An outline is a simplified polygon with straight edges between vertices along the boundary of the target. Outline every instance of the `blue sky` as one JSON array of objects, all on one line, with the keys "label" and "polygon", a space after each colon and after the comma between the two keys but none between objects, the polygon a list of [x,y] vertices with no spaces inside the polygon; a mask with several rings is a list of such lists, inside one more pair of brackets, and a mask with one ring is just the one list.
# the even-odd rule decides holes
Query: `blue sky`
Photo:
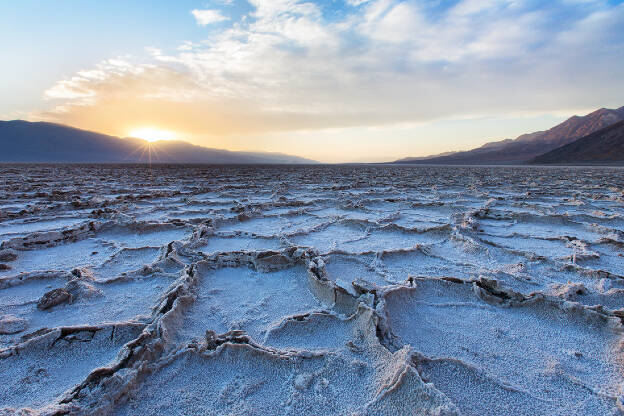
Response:
[{"label": "blue sky", "polygon": [[568,117],[602,107],[624,106],[624,6],[621,1],[561,0],[557,1],[489,0],[420,1],[404,0],[275,0],[161,1],[22,0],[0,2],[0,61],[0,119],[20,118],[55,121],[124,137],[140,128],[171,132],[180,138],[207,146],[241,150],[282,151],[328,161],[375,161],[461,149],[550,127]]}]

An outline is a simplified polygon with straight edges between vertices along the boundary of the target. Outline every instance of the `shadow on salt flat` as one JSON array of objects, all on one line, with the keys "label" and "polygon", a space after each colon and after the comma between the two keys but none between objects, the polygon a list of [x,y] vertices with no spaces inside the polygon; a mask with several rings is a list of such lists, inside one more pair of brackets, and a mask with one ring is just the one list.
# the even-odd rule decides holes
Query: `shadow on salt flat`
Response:
[{"label": "shadow on salt flat", "polygon": [[624,252],[621,247],[609,244],[590,244],[590,250],[594,251],[597,256],[588,256],[588,258],[577,257],[576,263],[584,268],[591,270],[602,270],[617,276],[624,277]]},{"label": "shadow on salt flat", "polygon": [[[513,408],[513,414],[610,414],[620,393],[623,380],[622,368],[618,360],[622,353],[620,342],[622,331],[620,324],[595,313],[566,306],[560,301],[538,300],[517,306],[501,307],[486,304],[475,296],[470,284],[461,284],[438,280],[418,280],[416,288],[404,288],[393,291],[386,295],[386,311],[392,331],[404,343],[408,343],[423,356],[421,369],[423,376],[452,398],[465,414],[480,415],[495,415]],[[504,403],[499,399],[494,403],[483,400],[482,392],[492,391],[493,386],[498,391],[505,391],[510,403]],[[461,380],[473,383],[465,386]]]},{"label": "shadow on salt flat", "polygon": [[318,210],[311,211],[311,214],[324,219],[333,219],[338,218],[346,220],[376,222],[395,212],[384,212],[368,211],[361,209],[333,207],[329,206]]},{"label": "shadow on salt flat", "polygon": [[125,324],[116,326],[100,326],[70,333],[62,329],[57,329],[21,345],[18,352],[6,357],[0,356],[0,414],[3,408],[36,407],[46,405],[83,380],[94,369],[104,366],[115,358],[122,346],[138,336],[142,329],[140,325]]},{"label": "shadow on salt flat", "polygon": [[103,243],[97,239],[89,238],[88,239],[71,242],[50,247],[40,248],[33,250],[24,250],[16,251],[17,259],[9,263],[11,270],[0,271],[0,276],[14,275],[25,272],[31,272],[55,270],[60,271],[68,271],[77,267],[91,267],[98,266],[112,255],[117,249]]},{"label": "shadow on salt flat", "polygon": [[85,218],[55,218],[51,219],[46,219],[38,221],[31,221],[17,220],[4,222],[0,224],[0,238],[22,237],[30,233],[37,232],[42,232],[55,230],[59,230],[66,227],[76,227],[86,222]]},{"label": "shadow on salt flat", "polygon": [[551,239],[529,238],[516,236],[512,237],[488,236],[480,236],[481,240],[487,243],[491,243],[502,248],[510,250],[515,250],[532,254],[536,256],[545,257],[552,260],[565,258],[566,256],[570,256],[580,250],[563,239]]},{"label": "shadow on salt flat", "polygon": [[160,250],[159,248],[149,247],[143,247],[141,248],[124,248],[119,251],[100,265],[91,269],[95,277],[102,280],[107,280],[116,278],[120,275],[139,270],[144,266],[152,264],[158,259]]},{"label": "shadow on salt flat", "polygon": [[327,277],[334,282],[339,281],[350,283],[358,279],[381,286],[385,285],[388,283],[384,278],[383,274],[378,271],[376,265],[376,255],[351,255],[333,254],[324,257],[326,268]]},{"label": "shadow on salt flat", "polygon": [[477,273],[477,269],[473,267],[468,267],[464,264],[459,263],[441,258],[430,256],[420,250],[405,252],[395,252],[385,253],[380,256],[379,268],[385,273],[386,279],[394,283],[403,282],[409,277],[420,276],[453,276],[463,278],[474,277]]},{"label": "shadow on salt flat", "polygon": [[[455,406],[430,385],[425,385],[408,362],[407,349],[391,353],[380,345],[373,332],[374,322],[369,311],[359,317],[363,322],[361,333],[347,329],[354,322],[329,321],[318,315],[277,328],[273,341],[292,347],[294,342],[303,349],[311,345],[325,348],[324,352],[311,350],[283,352],[246,344],[225,344],[212,351],[202,352],[186,349],[170,359],[163,360],[115,413],[120,415],[141,414],[145,415],[172,414],[206,414],[334,415],[339,414],[388,415],[457,414]],[[350,348],[340,348],[338,343],[350,338],[355,341]],[[322,331],[338,328],[343,330],[336,338]]]},{"label": "shadow on salt flat", "polygon": [[206,238],[208,243],[193,249],[208,255],[216,253],[239,251],[254,251],[277,250],[281,247],[281,243],[279,239],[273,238],[252,237],[242,236],[225,237],[217,236],[210,236]]},{"label": "shadow on salt flat", "polygon": [[206,269],[199,271],[199,287],[197,291],[197,298],[185,314],[184,321],[180,326],[176,338],[184,340],[203,338],[207,329],[219,333],[223,333],[233,329],[245,330],[257,343],[263,339],[266,331],[273,323],[278,322],[284,317],[323,308],[321,304],[309,291],[307,269],[301,265],[282,270],[270,272],[257,271],[247,267],[226,268],[214,270]]},{"label": "shadow on salt flat", "polygon": [[352,254],[353,253],[380,252],[393,250],[406,249],[410,249],[420,244],[429,244],[441,242],[448,238],[448,232],[441,231],[421,232],[405,232],[401,230],[391,228],[375,229],[369,233],[366,238],[344,242],[339,248]]},{"label": "shadow on salt flat", "polygon": [[157,303],[159,297],[171,283],[171,278],[155,275],[148,277],[140,277],[129,279],[123,279],[101,283],[92,282],[94,292],[88,296],[79,297],[70,303],[64,303],[45,310],[38,310],[37,301],[47,292],[55,288],[64,287],[66,281],[62,279],[43,279],[29,280],[19,285],[3,289],[0,299],[0,309],[4,315],[12,315],[25,320],[27,326],[25,330],[14,334],[0,335],[0,344],[8,345],[19,340],[22,335],[35,332],[44,328],[53,328],[63,326],[90,325],[106,322],[141,321],[147,320],[151,315],[152,309]]},{"label": "shadow on salt flat", "polygon": [[161,247],[173,241],[181,240],[189,236],[193,230],[189,227],[181,227],[172,225],[147,226],[134,229],[131,227],[115,227],[99,232],[96,237],[108,242],[111,242],[120,247],[136,248],[145,247]]},{"label": "shadow on salt flat", "polygon": [[306,215],[278,216],[260,217],[252,218],[248,220],[224,225],[219,227],[218,231],[225,233],[231,232],[242,233],[265,237],[273,237],[292,234],[299,232],[304,232],[322,224],[328,220],[322,219],[312,215],[304,214]]},{"label": "shadow on salt flat", "polygon": [[149,377],[131,399],[117,411],[117,415],[160,415],[164,412],[175,415],[198,414],[262,414],[281,415],[304,414],[335,414],[345,409],[360,407],[376,386],[369,386],[365,381],[373,370],[364,363],[360,367],[339,357],[315,357],[296,360],[272,355],[245,345],[226,345],[212,356],[189,351],[184,353]]},{"label": "shadow on salt flat", "polygon": [[590,242],[599,240],[601,236],[597,229],[588,224],[579,223],[559,217],[545,216],[533,216],[519,221],[484,219],[479,220],[479,228],[482,233],[498,237],[512,237],[521,236],[527,238],[534,238],[549,239],[567,236]]},{"label": "shadow on salt flat", "polygon": [[361,349],[360,345],[364,342],[368,333],[373,330],[371,326],[371,312],[367,309],[365,312],[356,314],[349,318],[342,318],[327,312],[317,312],[295,317],[287,318],[283,321],[269,330],[263,344],[280,349],[307,351],[332,350],[336,351],[348,349],[352,351],[357,351]]},{"label": "shadow on salt flat", "polygon": [[314,248],[321,254],[340,253],[358,254],[373,253],[382,253],[400,250],[411,250],[423,244],[427,245],[441,242],[448,238],[448,234],[445,230],[426,232],[408,232],[390,227],[370,230],[358,223],[348,222],[333,224],[323,229],[303,235],[298,235],[291,238],[292,242],[297,245]]},{"label": "shadow on salt flat", "polygon": [[218,231],[225,233],[244,233],[267,237],[274,236],[280,234],[282,229],[288,225],[288,221],[283,217],[276,216],[274,217],[262,217],[252,218],[243,222],[237,222],[223,225],[219,227]]},{"label": "shadow on salt flat", "polygon": [[321,253],[327,253],[345,248],[347,242],[365,238],[367,234],[365,227],[357,223],[338,223],[332,224],[324,228],[305,234],[296,235],[290,238],[293,243],[300,246],[311,247],[316,249]]}]

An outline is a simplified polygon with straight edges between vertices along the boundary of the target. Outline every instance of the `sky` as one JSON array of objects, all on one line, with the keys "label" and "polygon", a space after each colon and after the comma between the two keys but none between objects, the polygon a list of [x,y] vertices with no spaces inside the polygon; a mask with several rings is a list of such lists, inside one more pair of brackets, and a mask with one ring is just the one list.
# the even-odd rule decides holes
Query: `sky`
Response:
[{"label": "sky", "polygon": [[472,148],[490,142],[549,128],[575,114],[582,115],[601,107],[614,108],[624,106],[624,1],[542,0],[314,0],[215,0],[211,1],[119,0],[0,0],[0,118],[51,121],[122,137],[146,135],[147,139],[176,138],[209,147],[237,150],[282,152],[326,162],[377,162]]}]

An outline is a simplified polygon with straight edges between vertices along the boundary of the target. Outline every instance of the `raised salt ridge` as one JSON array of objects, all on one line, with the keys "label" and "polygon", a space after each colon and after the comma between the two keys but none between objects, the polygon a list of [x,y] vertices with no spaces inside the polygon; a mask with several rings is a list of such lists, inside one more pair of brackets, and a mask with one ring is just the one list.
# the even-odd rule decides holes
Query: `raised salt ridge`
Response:
[{"label": "raised salt ridge", "polygon": [[0,415],[131,414],[432,415],[616,415],[624,412],[623,324],[624,314],[624,169],[366,166],[254,167],[141,166],[1,166],[0,196]]}]

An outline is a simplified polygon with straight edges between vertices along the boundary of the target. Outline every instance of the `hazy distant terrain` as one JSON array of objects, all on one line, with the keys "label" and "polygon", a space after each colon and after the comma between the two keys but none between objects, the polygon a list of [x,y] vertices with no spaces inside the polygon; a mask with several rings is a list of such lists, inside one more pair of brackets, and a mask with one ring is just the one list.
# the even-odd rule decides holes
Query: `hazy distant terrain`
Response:
[{"label": "hazy distant terrain", "polygon": [[621,248],[624,244],[624,169],[617,168],[352,166],[223,166],[3,165],[0,174],[0,414],[157,415],[167,414],[366,415],[618,415],[624,378],[622,359],[624,270]]},{"label": "hazy distant terrain", "polygon": [[[478,148],[469,151],[453,152],[447,155],[438,155],[429,157],[411,158],[400,159],[394,163],[458,164],[468,165],[493,164],[521,164],[529,161],[552,150],[571,143],[581,138],[620,121],[624,120],[624,106],[614,110],[602,108],[582,117],[574,116],[560,124],[546,131],[541,131],[522,135],[514,140],[509,139],[497,142],[490,142]],[[548,163],[565,163],[565,161],[552,161]],[[624,160],[623,156],[620,160]]]},{"label": "hazy distant terrain", "polygon": [[178,163],[237,164],[263,163],[267,164],[278,163],[317,163],[314,161],[299,157],[276,153],[235,152],[196,146],[183,141],[159,141],[151,144],[144,140],[133,138],[124,139],[46,122],[0,121],[0,162],[54,162],[77,163],[128,163],[139,162]]}]

